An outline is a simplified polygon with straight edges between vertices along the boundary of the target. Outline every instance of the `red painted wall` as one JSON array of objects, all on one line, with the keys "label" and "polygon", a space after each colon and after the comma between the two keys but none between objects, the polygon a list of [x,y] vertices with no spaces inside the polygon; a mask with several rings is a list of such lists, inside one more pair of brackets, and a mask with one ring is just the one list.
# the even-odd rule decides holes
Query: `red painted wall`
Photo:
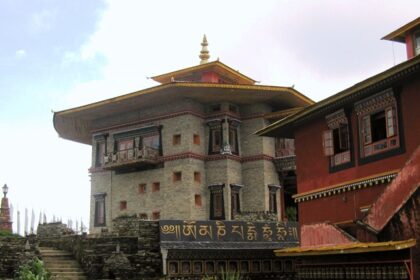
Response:
[{"label": "red painted wall", "polygon": [[218,83],[219,79],[219,75],[217,73],[213,72],[205,72],[203,73],[202,74],[202,82],[213,83]]},{"label": "red painted wall", "polygon": [[412,34],[411,32],[407,32],[405,38],[406,44],[407,58],[409,59],[415,56],[414,53],[414,47]]},{"label": "red painted wall", "polygon": [[[410,156],[420,143],[420,80],[418,76],[414,81],[404,84],[401,95],[401,103],[398,109],[402,111],[403,131],[405,139],[405,153],[359,166],[358,151],[358,137],[356,115],[352,111],[351,122],[352,128],[353,148],[355,159],[355,166],[335,173],[329,173],[329,167],[328,158],[323,155],[322,140],[322,132],[328,128],[324,117],[312,121],[295,130],[295,141],[297,165],[297,182],[298,194],[361,178],[396,169],[401,169]],[[337,195],[299,203],[299,218],[302,224],[328,221],[337,222],[355,219],[360,216],[359,207],[372,204],[382,190],[384,186],[376,186],[364,189],[346,193],[350,197],[345,204],[341,196]]]}]

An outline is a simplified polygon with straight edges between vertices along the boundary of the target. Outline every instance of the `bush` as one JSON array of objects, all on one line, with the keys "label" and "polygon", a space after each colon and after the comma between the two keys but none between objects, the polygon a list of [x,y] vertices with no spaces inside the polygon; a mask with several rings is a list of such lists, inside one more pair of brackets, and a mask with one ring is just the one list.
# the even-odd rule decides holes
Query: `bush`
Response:
[{"label": "bush", "polygon": [[4,230],[0,230],[0,237],[19,237],[19,235],[15,234],[9,232]]},{"label": "bush", "polygon": [[20,266],[19,270],[17,274],[16,280],[48,280],[50,279],[50,275],[47,271],[44,266],[44,263],[40,260],[36,258],[36,259],[31,261],[24,265]]},{"label": "bush", "polygon": [[222,269],[222,272],[220,276],[206,276],[201,279],[203,280],[242,280],[242,277],[240,273],[238,272],[224,272]]}]

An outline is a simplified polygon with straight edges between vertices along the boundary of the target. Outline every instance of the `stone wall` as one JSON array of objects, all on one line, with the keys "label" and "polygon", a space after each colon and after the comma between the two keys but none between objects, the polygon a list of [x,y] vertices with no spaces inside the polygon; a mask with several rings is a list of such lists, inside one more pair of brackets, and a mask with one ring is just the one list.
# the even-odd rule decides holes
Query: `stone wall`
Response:
[{"label": "stone wall", "polygon": [[[210,193],[207,186],[215,184],[224,184],[224,207],[226,220],[231,219],[231,199],[230,184],[242,185],[240,192],[240,205],[242,211],[269,211],[269,196],[268,185],[272,184],[279,185],[278,176],[274,165],[269,158],[274,157],[274,139],[257,136],[253,133],[269,124],[260,116],[273,110],[268,104],[259,103],[239,106],[239,112],[233,113],[229,111],[230,103],[220,102],[222,110],[216,113],[212,112],[204,113],[205,104],[199,104],[189,100],[183,100],[164,111],[159,107],[144,109],[145,115],[138,115],[130,113],[102,121],[110,126],[115,121],[131,124],[126,126],[111,126],[107,132],[107,152],[113,152],[115,143],[115,135],[124,131],[151,126],[161,127],[162,155],[163,163],[147,169],[128,172],[100,170],[102,168],[94,168],[91,178],[91,208],[90,229],[91,233],[99,233],[104,230],[112,231],[112,220],[123,215],[136,215],[148,219],[184,219],[205,220],[210,218]],[[239,156],[208,155],[210,134],[207,122],[212,120],[220,123],[225,116],[240,120],[238,135]],[[95,202],[94,194],[105,193],[105,211],[106,225],[102,227],[94,225]],[[92,167],[95,163],[96,155],[95,138],[93,138]],[[174,180],[174,172],[182,172],[181,180]],[[155,182],[159,184],[159,191],[151,189]],[[146,117],[143,122],[135,123],[134,119],[140,120]],[[194,142],[194,135],[198,136],[199,141]],[[179,136],[178,140],[174,141],[174,135]]]},{"label": "stone wall", "polygon": [[[48,235],[44,234],[39,236],[39,245],[61,249],[72,253],[81,265],[87,274],[89,279],[136,279],[155,280],[160,278],[162,265],[159,244],[159,231],[158,222],[144,221],[135,217],[127,217],[114,220],[114,231],[101,236],[75,235]],[[60,223],[52,224],[40,225],[38,231],[42,233],[48,229],[52,232],[62,232]]]},{"label": "stone wall", "polygon": [[0,237],[0,279],[13,278],[18,270],[19,266],[26,263],[39,255],[36,249],[35,243],[35,239],[31,237],[27,239],[28,238],[10,236],[12,237]]},{"label": "stone wall", "polygon": [[277,221],[277,214],[275,213],[270,212],[266,211],[253,211],[247,212],[249,211],[243,211],[243,212],[236,214],[234,219],[238,221],[247,221],[251,222],[264,221]]}]

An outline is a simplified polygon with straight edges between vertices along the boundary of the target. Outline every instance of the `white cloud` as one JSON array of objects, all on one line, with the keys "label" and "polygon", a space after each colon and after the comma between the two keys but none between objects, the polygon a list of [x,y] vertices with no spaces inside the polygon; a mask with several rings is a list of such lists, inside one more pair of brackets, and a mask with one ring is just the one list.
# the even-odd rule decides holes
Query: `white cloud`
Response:
[{"label": "white cloud", "polygon": [[15,52],[15,57],[19,59],[21,59],[25,57],[27,53],[26,52],[24,49],[20,49]]},{"label": "white cloud", "polygon": [[30,23],[29,21],[30,28],[32,31],[40,33],[41,32],[45,32],[51,29],[55,20],[57,13],[56,11],[52,10],[45,9],[41,11],[33,14],[30,18]]},{"label": "white cloud", "polygon": [[[392,65],[392,54],[388,44],[379,40],[380,36],[406,22],[407,13],[402,17],[402,7],[390,9],[395,0],[382,5],[383,12],[377,13],[377,2],[360,1],[347,5],[333,1],[323,1],[315,3],[311,1],[265,1],[263,5],[254,1],[223,1],[216,0],[210,4],[200,1],[109,1],[108,5],[97,25],[97,29],[77,52],[65,54],[64,61],[85,61],[100,56],[106,61],[101,68],[102,78],[79,84],[68,93],[67,102],[60,107],[75,106],[123,94],[153,85],[147,77],[198,64],[198,57],[202,35],[206,32],[209,42],[211,60],[220,57],[221,61],[265,84],[288,85],[294,84],[305,94],[317,100],[332,94],[352,84]],[[393,18],[393,23],[389,22],[388,18]],[[403,48],[397,50],[404,53]]]}]

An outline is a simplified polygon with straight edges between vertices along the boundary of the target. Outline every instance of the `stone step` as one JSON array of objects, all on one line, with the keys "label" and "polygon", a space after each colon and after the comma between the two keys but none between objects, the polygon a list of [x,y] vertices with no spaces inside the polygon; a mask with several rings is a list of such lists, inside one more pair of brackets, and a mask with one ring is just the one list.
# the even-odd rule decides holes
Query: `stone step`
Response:
[{"label": "stone step", "polygon": [[75,268],[73,267],[61,267],[57,266],[59,267],[50,267],[49,270],[48,268],[49,272],[53,273],[70,272],[74,272],[75,270]]},{"label": "stone step", "polygon": [[52,280],[87,280],[86,276],[79,264],[73,257],[70,253],[51,248],[45,248],[39,248],[39,250],[46,268],[50,272]]}]

